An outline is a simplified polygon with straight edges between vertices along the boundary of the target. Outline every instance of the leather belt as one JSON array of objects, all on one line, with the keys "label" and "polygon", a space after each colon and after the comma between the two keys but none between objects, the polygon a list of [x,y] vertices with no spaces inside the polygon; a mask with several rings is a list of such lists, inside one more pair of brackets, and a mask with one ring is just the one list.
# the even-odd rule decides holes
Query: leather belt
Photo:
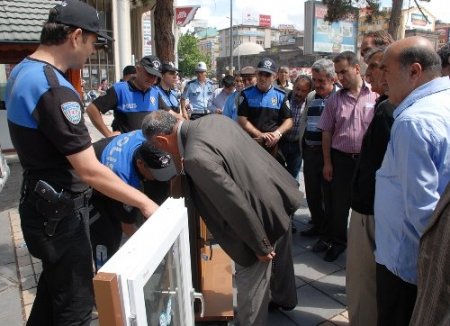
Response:
[{"label": "leather belt", "polygon": [[340,151],[339,150],[333,149],[335,152],[344,156],[346,156],[354,160],[357,160],[358,159],[360,154],[358,153],[348,153]]}]

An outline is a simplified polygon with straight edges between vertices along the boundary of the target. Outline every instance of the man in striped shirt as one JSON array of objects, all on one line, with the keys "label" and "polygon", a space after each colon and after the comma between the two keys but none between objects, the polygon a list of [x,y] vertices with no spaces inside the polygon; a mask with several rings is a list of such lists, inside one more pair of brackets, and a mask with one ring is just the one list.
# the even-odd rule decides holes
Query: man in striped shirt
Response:
[{"label": "man in striped shirt", "polygon": [[327,232],[332,242],[324,257],[325,261],[334,261],[346,249],[347,233],[347,221],[350,207],[351,191],[351,181],[360,150],[363,136],[374,115],[374,106],[377,96],[364,81],[360,73],[360,65],[355,53],[346,51],[337,55],[333,60],[338,79],[342,86],[341,90],[331,95],[328,99],[318,124],[318,128],[322,130],[322,148],[324,159],[323,175],[325,180],[330,182],[331,202],[331,213],[329,226]]}]

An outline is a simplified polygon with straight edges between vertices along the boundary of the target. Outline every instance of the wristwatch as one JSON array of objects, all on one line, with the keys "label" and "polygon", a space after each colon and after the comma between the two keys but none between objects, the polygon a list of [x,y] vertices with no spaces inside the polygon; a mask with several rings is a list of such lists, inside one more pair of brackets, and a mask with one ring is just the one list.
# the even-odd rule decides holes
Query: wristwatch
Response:
[{"label": "wristwatch", "polygon": [[277,133],[278,137],[281,138],[282,137],[282,133],[278,130],[273,131],[276,133]]}]

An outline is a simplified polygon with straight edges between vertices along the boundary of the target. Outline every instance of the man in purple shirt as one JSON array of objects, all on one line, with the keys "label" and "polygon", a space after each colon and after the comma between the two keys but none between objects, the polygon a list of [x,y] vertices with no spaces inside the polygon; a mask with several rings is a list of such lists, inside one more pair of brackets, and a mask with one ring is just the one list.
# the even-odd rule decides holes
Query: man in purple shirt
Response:
[{"label": "man in purple shirt", "polygon": [[331,240],[331,244],[324,257],[324,261],[334,261],[346,249],[347,231],[347,221],[350,207],[351,189],[351,181],[360,150],[363,136],[374,115],[374,105],[378,95],[373,92],[363,80],[360,73],[360,65],[355,53],[346,51],[337,55],[333,60],[337,77],[342,86],[341,90],[331,95],[327,101],[325,107],[318,124],[318,128],[322,130],[322,147],[324,160],[323,175],[325,180],[330,182],[331,192],[331,212],[329,227],[325,232]]}]

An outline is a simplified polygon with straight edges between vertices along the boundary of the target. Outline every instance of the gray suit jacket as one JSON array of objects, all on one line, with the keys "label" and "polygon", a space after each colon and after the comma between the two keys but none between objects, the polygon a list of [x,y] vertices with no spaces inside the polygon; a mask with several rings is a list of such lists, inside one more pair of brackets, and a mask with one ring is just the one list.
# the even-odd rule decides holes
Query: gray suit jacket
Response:
[{"label": "gray suit jacket", "polygon": [[450,184],[449,184],[440,199],[433,214],[428,227],[421,238],[418,267],[418,294],[410,325],[450,325]]},{"label": "gray suit jacket", "polygon": [[184,146],[184,168],[190,187],[190,195],[194,204],[214,237],[231,258],[240,265],[249,266],[257,260],[256,255],[265,255],[270,253],[276,240],[287,232],[290,222],[290,217],[300,205],[301,197],[296,180],[266,151],[260,146],[234,121],[221,115],[209,115],[193,121],[184,121],[181,130],[181,139]]}]

